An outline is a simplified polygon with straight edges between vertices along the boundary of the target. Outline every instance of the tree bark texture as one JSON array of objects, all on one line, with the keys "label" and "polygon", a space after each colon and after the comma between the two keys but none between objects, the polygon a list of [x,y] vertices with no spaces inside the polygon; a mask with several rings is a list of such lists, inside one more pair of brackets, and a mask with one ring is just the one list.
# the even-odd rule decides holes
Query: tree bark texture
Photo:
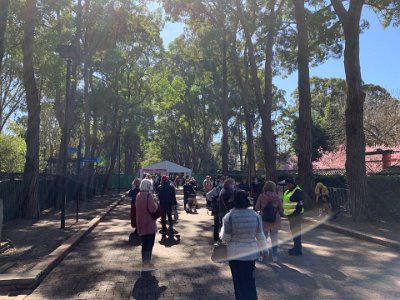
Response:
[{"label": "tree bark texture", "polygon": [[28,120],[25,138],[27,148],[26,155],[26,159],[23,178],[24,183],[22,213],[22,217],[29,218],[38,218],[40,214],[40,208],[38,190],[39,180],[39,141],[40,119],[40,101],[34,71],[33,53],[34,43],[34,34],[37,15],[36,4],[36,0],[27,0],[24,12],[24,36],[22,52],[23,52],[23,81],[25,89],[28,112]]},{"label": "tree bark texture", "polygon": [[347,92],[345,116],[346,138],[346,169],[349,188],[349,199],[354,221],[365,221],[368,217],[368,207],[365,158],[365,138],[363,122],[364,106],[365,94],[362,89],[362,81],[359,54],[359,41],[361,12],[365,1],[361,0],[352,0],[347,12],[340,1],[332,0],[334,8],[338,15],[343,27],[345,36],[345,40],[344,63],[346,76]]},{"label": "tree bark texture", "polygon": [[314,191],[314,179],[312,169],[312,139],[311,126],[312,122],[311,115],[311,98],[309,74],[309,58],[308,35],[308,27],[305,13],[304,0],[293,0],[295,8],[295,13],[297,28],[297,33],[298,55],[297,59],[298,65],[298,79],[299,101],[299,135],[298,139],[299,143],[298,164],[298,181],[303,190],[304,198],[306,207],[311,207],[314,203],[313,199]]}]

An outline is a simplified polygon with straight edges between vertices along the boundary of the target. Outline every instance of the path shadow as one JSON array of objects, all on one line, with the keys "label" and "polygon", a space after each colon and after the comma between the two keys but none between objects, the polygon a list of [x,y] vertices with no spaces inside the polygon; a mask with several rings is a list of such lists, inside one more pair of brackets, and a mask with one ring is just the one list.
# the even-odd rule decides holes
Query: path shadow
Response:
[{"label": "path shadow", "polygon": [[271,268],[274,273],[277,273],[280,278],[285,278],[286,281],[296,283],[301,282],[302,286],[309,289],[318,289],[318,285],[315,279],[306,274],[301,272],[282,263],[277,263],[279,264],[275,264],[271,265]]},{"label": "path shadow", "polygon": [[180,235],[170,236],[166,236],[168,235],[163,234],[160,241],[159,242],[160,244],[165,246],[166,247],[172,247],[172,246],[180,244]]},{"label": "path shadow", "polygon": [[142,272],[141,277],[136,280],[129,299],[136,299],[140,300],[145,299],[158,299],[160,296],[167,288],[166,286],[159,286],[159,282],[156,277],[149,272]]}]

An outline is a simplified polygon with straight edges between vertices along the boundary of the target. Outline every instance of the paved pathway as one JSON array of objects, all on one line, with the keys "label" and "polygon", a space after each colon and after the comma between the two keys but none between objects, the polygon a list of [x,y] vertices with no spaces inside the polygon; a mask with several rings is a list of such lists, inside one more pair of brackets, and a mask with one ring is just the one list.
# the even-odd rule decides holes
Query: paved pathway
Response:
[{"label": "paved pathway", "polygon": [[[131,231],[129,221],[129,204],[126,200],[114,210],[65,259],[46,278],[27,299],[233,299],[233,288],[229,267],[225,264],[213,264],[209,259],[211,247],[212,227],[212,218],[206,214],[205,209],[199,209],[199,215],[181,214],[176,228],[181,232],[181,241],[161,240],[161,236],[157,234],[153,258],[157,270],[147,277],[142,277],[140,271],[140,247],[134,247],[128,244],[128,236]],[[320,229],[315,229],[308,232],[303,238],[303,257],[289,257],[285,251],[292,245],[287,230],[281,231],[280,263],[257,263],[257,268],[255,273],[259,299],[400,299],[400,261],[398,252],[389,248]]]},{"label": "paved pathway", "polygon": [[13,247],[0,254],[0,265],[10,263],[14,265],[4,272],[5,274],[29,271],[42,259],[48,255],[68,238],[75,234],[96,216],[100,214],[111,204],[119,199],[119,197],[107,195],[108,196],[96,196],[95,199],[79,203],[79,220],[77,224],[75,220],[76,202],[72,201],[67,202],[65,224],[65,230],[60,230],[60,211],[56,209],[50,209],[42,213],[38,220],[26,219],[15,219],[3,225],[3,238],[8,239],[12,241]]}]

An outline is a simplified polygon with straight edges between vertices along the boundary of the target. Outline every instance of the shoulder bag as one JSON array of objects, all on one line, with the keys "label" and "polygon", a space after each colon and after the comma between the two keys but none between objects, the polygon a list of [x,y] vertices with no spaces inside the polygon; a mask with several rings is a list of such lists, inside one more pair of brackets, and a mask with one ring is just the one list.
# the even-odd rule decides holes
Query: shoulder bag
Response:
[{"label": "shoulder bag", "polygon": [[160,205],[158,205],[157,209],[154,213],[150,212],[148,208],[149,194],[147,196],[147,209],[148,213],[152,216],[153,219],[155,220],[161,217],[161,214],[162,216],[163,211]]},{"label": "shoulder bag", "polygon": [[[213,246],[211,257],[211,260],[216,263],[222,263],[227,261],[228,260],[227,249],[227,245],[221,241],[217,241]],[[229,221],[231,224],[231,214],[229,217]]]}]

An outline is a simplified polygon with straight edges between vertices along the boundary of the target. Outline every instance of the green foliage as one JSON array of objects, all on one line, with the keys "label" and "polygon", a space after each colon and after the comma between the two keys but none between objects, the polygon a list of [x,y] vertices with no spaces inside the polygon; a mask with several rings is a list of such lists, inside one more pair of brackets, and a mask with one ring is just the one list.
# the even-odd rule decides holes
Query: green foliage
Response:
[{"label": "green foliage", "polygon": [[[320,125],[314,122],[311,123],[312,129],[311,127],[312,139],[312,161],[316,160],[321,156],[320,151],[327,151],[331,150],[329,143],[328,137],[325,131]],[[297,153],[298,153],[299,145],[298,136],[299,138],[299,121],[297,118],[295,121],[295,128],[296,138],[294,142],[294,147]]]},{"label": "green foliage", "polygon": [[393,220],[400,221],[400,205],[399,196],[400,176],[392,176],[371,176],[367,177],[368,191],[368,199],[370,204],[372,208],[376,213],[377,217],[383,219],[387,219],[389,215]]},{"label": "green foliage", "polygon": [[[84,132],[83,62],[89,67],[89,114],[90,132],[106,168],[116,140],[116,126],[121,124],[123,162],[130,160],[131,171],[143,160],[149,163],[166,158],[206,171],[217,168],[221,162],[220,143],[214,140],[219,133],[222,111],[226,108],[229,121],[230,162],[232,168],[238,167],[239,155],[246,151],[244,132],[239,133],[245,126],[238,86],[234,79],[232,61],[228,60],[228,103],[222,107],[222,39],[226,44],[229,53],[233,35],[237,36],[237,47],[241,72],[245,74],[245,46],[242,29],[235,13],[237,3],[230,1],[162,1],[169,19],[182,21],[187,25],[185,33],[170,44],[168,52],[163,49],[160,33],[165,20],[160,10],[149,9],[148,1],[84,1],[81,33],[76,30],[78,12],[77,1],[58,0],[54,1],[37,1],[39,17],[35,33],[34,54],[36,73],[42,99],[40,150],[40,164],[42,169],[48,157],[57,156],[64,110],[65,92],[65,63],[55,51],[57,45],[78,41],[82,57],[78,68],[77,87],[70,144],[76,146],[79,138]],[[312,105],[314,149],[334,147],[344,141],[344,106],[341,98],[345,93],[345,81],[337,79],[311,78],[313,105]],[[8,129],[23,138],[26,128],[26,107],[23,101],[14,107],[18,100],[24,99],[22,91],[22,11],[25,1],[10,1],[8,26],[6,34],[6,59],[3,65],[1,98],[12,100],[9,108],[15,108],[18,113],[11,122],[7,122]],[[342,52],[342,33],[335,14],[325,1],[315,0],[307,2],[307,16],[310,32],[310,47],[313,65],[319,64],[329,57],[339,57]],[[278,18],[277,46],[274,50],[274,75],[285,72],[290,73],[296,69],[296,32],[292,1],[285,1],[284,8]],[[290,152],[289,143],[294,140],[294,121],[297,116],[297,106],[287,106],[284,93],[274,86],[273,125],[280,154],[286,158]],[[253,38],[260,82],[264,81],[262,65],[265,59],[265,41],[267,30],[268,2],[241,1]],[[395,0],[368,2],[381,16],[385,26],[398,24],[398,4]],[[262,146],[260,142],[260,120],[252,92],[249,97],[251,113],[254,117],[257,166],[262,167]],[[382,100],[384,93],[376,88],[369,87],[372,97],[366,99],[366,104],[371,103],[371,112],[382,104],[397,103],[393,97],[387,101]],[[398,135],[386,136],[387,144],[399,139]],[[5,124],[4,117],[11,110],[3,110],[1,119]],[[4,89],[8,83],[13,83],[8,91]],[[249,90],[253,91],[254,87],[249,80]],[[379,124],[391,125],[376,119]]]},{"label": "green foliage", "polygon": [[17,173],[23,172],[24,168],[25,161],[26,145],[24,139],[12,135],[0,134],[0,172]]},{"label": "green foliage", "polygon": [[[315,1],[309,1],[306,8],[306,17],[308,24],[309,40],[310,62],[311,66],[316,66],[324,62],[331,57],[340,58],[343,51],[343,37],[342,30],[335,12],[329,8],[324,0],[317,0]],[[277,37],[276,53],[277,57],[277,63],[281,69],[277,69],[277,72],[290,74],[297,70],[297,44],[296,40],[297,36],[297,30],[295,26],[295,22],[294,7],[292,1],[286,1],[282,24]]]},{"label": "green foliage", "polygon": [[381,19],[381,22],[384,27],[389,27],[391,24],[396,27],[400,25],[400,2],[397,0],[380,0],[378,1],[374,0],[370,0],[365,2],[372,8],[374,12],[378,14]]}]

